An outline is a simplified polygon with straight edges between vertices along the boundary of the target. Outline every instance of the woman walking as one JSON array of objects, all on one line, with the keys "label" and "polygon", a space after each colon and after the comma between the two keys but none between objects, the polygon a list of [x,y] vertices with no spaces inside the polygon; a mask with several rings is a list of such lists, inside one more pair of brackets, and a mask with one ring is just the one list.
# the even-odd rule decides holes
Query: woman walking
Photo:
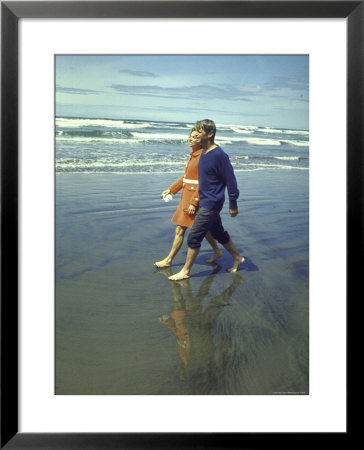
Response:
[{"label": "woman walking", "polygon": [[[188,161],[185,168],[185,173],[174,183],[167,189],[162,192],[161,197],[163,198],[170,194],[175,194],[182,189],[180,202],[171,220],[176,224],[175,237],[169,254],[162,260],[154,262],[154,265],[160,268],[171,266],[173,259],[180,249],[183,243],[185,233],[187,228],[192,226],[199,206],[198,181],[198,164],[202,151],[201,145],[199,143],[199,136],[195,128],[191,129],[188,142],[192,150]],[[205,237],[210,244],[214,252],[211,258],[206,260],[207,263],[212,263],[218,258],[223,256],[215,240],[209,232]]]}]

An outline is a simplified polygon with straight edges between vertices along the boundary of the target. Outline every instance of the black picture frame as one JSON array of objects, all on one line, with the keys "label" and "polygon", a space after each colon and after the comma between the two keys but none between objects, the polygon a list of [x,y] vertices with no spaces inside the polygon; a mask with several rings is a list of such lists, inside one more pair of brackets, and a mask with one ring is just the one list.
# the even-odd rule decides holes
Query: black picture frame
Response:
[{"label": "black picture frame", "polygon": [[[147,448],[259,448],[270,445],[278,439],[281,447],[293,448],[297,439],[305,446],[312,437],[316,444],[327,443],[327,435],[323,433],[302,433],[298,438],[297,433],[57,433],[18,433],[18,426],[18,272],[18,135],[18,21],[22,18],[191,18],[347,18],[347,72],[348,76],[347,95],[347,300],[357,298],[357,292],[362,292],[358,285],[363,273],[363,202],[364,94],[364,1],[256,1],[190,1],[187,8],[185,1],[75,1],[1,2],[1,231],[1,448],[18,449],[44,448],[61,449],[100,449],[109,448],[132,449]],[[346,433],[335,433],[336,444],[349,438],[349,423]]]}]

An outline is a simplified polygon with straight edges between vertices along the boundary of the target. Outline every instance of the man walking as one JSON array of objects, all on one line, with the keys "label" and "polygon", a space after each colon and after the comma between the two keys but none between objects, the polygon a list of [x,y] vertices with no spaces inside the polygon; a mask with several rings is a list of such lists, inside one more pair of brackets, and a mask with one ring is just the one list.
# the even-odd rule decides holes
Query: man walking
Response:
[{"label": "man walking", "polygon": [[212,120],[207,119],[196,122],[195,127],[199,136],[199,142],[203,149],[200,157],[198,169],[200,206],[194,222],[188,237],[188,250],[185,264],[181,271],[176,274],[169,277],[170,280],[176,281],[189,278],[191,269],[201,247],[201,242],[209,230],[212,236],[228,250],[233,258],[233,266],[227,270],[230,272],[236,272],[239,266],[245,259],[239,252],[230,238],[229,234],[224,229],[222,224],[220,215],[225,199],[225,188],[227,188],[229,197],[229,211],[232,218],[238,215],[237,200],[239,193],[235,176],[228,155],[214,142],[216,131],[216,125]]}]

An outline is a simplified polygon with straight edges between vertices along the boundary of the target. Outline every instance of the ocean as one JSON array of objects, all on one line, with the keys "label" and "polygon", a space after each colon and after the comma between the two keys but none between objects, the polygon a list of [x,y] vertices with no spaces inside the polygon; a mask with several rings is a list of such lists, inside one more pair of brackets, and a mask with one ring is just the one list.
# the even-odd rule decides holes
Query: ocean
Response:
[{"label": "ocean", "polygon": [[[56,173],[120,173],[124,174],[181,173],[184,169],[190,150],[187,141],[192,124],[184,123],[112,119],[56,117],[55,126],[56,150]],[[215,142],[221,146],[230,158],[234,171],[251,171],[284,169],[309,170],[309,132],[305,130],[295,130],[248,125],[218,124]]]}]

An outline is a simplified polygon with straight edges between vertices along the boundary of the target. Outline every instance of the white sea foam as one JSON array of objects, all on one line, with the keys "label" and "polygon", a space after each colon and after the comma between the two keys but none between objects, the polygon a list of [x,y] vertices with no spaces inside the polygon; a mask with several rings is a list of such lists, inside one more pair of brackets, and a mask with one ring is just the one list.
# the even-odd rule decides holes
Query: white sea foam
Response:
[{"label": "white sea foam", "polygon": [[266,127],[260,127],[259,130],[259,132],[272,134],[287,134],[294,135],[294,134],[307,136],[309,135],[309,131],[303,130],[295,130],[285,129],[281,129]]},{"label": "white sea foam", "polygon": [[309,145],[309,141],[293,140],[280,140],[281,143],[284,144],[292,145],[297,146],[304,146],[308,147]]},{"label": "white sea foam", "polygon": [[305,147],[309,146],[308,141],[296,140],[290,140],[276,139],[260,137],[246,137],[240,136],[242,137],[230,137],[226,138],[222,137],[216,138],[216,142],[222,144],[220,145],[226,144],[230,144],[240,142],[245,142],[249,144],[264,146],[280,146],[286,144],[297,146],[301,146]]},{"label": "white sea foam", "polygon": [[122,120],[108,119],[96,119],[82,118],[78,119],[70,118],[56,118],[56,126],[63,128],[71,128],[94,127],[116,128],[125,129],[134,129],[160,127],[165,127],[176,128],[172,123],[166,124],[162,124],[155,122],[135,122]]},{"label": "white sea foam", "polygon": [[252,164],[248,164],[243,167],[236,168],[236,169],[234,167],[234,170],[250,170],[267,169],[293,169],[304,170],[308,170],[308,167],[297,166],[293,166],[277,164],[254,163],[253,163]]},{"label": "white sea foam", "polygon": [[56,127],[69,128],[91,127],[119,127],[121,128],[125,127],[125,123],[123,120],[95,119],[90,119],[84,118],[80,119],[68,118],[56,118]]},{"label": "white sea foam", "polygon": [[245,132],[251,133],[258,129],[260,127],[256,126],[247,125],[227,124],[216,124],[217,130],[220,131],[218,130],[234,131],[238,133],[247,133]]},{"label": "white sea foam", "polygon": [[86,143],[97,142],[105,144],[112,143],[120,143],[120,142],[133,144],[139,142],[134,138],[118,138],[110,137],[94,136],[90,137],[80,136],[67,136],[61,135],[63,136],[56,136],[56,141],[58,142],[67,141],[71,143]]},{"label": "white sea foam", "polygon": [[126,137],[123,135],[118,134],[114,135],[82,136],[72,135],[68,136],[64,133],[60,134],[57,134],[56,139],[58,141],[81,142],[92,142],[115,143],[130,143],[153,142],[161,142],[176,141],[182,143],[187,143],[187,135],[180,134],[166,133],[147,133],[131,132],[132,137]]},{"label": "white sea foam", "polygon": [[257,145],[272,146],[279,146],[281,145],[280,140],[266,138],[252,137],[240,136],[242,137],[229,137],[225,139],[223,138],[216,138],[216,142],[218,143],[225,144],[230,143],[245,142],[249,144]]},{"label": "white sea foam", "polygon": [[146,133],[132,132],[132,135],[139,140],[148,141],[158,141],[163,142],[161,141],[178,140],[184,141],[187,143],[188,136],[186,134],[166,133]]},{"label": "white sea foam", "polygon": [[284,160],[300,160],[304,158],[301,156],[274,156],[273,159]]},{"label": "white sea foam", "polygon": [[110,119],[77,118],[65,118],[58,117],[56,120],[56,126],[62,128],[73,128],[92,127],[96,127],[117,128],[126,129],[157,128],[172,128],[174,129],[179,128],[182,130],[187,131],[193,126],[188,124],[179,124],[171,122],[162,123],[160,122],[133,121]]},{"label": "white sea foam", "polygon": [[160,161],[150,160],[140,161],[130,160],[124,161],[109,159],[100,159],[96,160],[86,159],[83,160],[79,159],[68,159],[64,158],[56,161],[56,167],[64,169],[69,168],[77,168],[84,167],[93,168],[100,167],[98,168],[115,167],[126,167],[130,168],[132,167],[155,166],[180,166],[182,171],[186,161]]}]

